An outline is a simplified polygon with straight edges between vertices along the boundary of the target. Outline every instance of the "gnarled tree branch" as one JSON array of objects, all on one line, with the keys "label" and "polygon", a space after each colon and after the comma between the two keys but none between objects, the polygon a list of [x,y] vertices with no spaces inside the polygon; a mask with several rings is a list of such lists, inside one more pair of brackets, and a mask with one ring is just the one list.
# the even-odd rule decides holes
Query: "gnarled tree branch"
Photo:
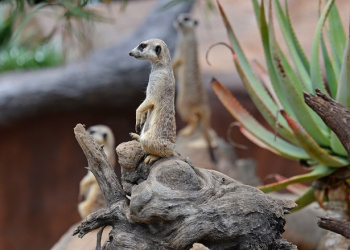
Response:
[{"label": "gnarled tree branch", "polygon": [[320,219],[317,224],[318,224],[318,226],[324,229],[329,230],[336,233],[340,234],[345,237],[345,238],[350,239],[350,222],[331,218],[328,218],[320,217]]},{"label": "gnarled tree branch", "polygon": [[309,94],[304,92],[305,103],[316,112],[330,129],[336,134],[346,150],[350,157],[350,128],[349,130],[350,122],[350,110],[346,107],[337,102],[327,95],[323,93],[318,89],[316,89],[316,95]]},{"label": "gnarled tree branch", "polygon": [[104,152],[102,147],[88,134],[82,124],[78,124],[74,129],[75,136],[86,157],[88,161],[88,169],[93,173],[97,180],[99,184],[101,191],[105,198],[108,207],[109,206],[121,200],[126,200],[125,194],[109,162],[107,157]]}]

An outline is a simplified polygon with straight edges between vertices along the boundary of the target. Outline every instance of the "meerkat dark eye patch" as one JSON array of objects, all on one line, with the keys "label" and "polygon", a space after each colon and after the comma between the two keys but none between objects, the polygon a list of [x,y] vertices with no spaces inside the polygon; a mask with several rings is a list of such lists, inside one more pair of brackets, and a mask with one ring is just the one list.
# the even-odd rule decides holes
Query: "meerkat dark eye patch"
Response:
[{"label": "meerkat dark eye patch", "polygon": [[186,17],[182,20],[186,22],[190,20],[190,18]]},{"label": "meerkat dark eye patch", "polygon": [[155,51],[157,55],[158,57],[161,52],[161,47],[162,46],[158,45],[155,47]]},{"label": "meerkat dark eye patch", "polygon": [[89,131],[88,131],[90,135],[92,135],[97,131],[91,130]]},{"label": "meerkat dark eye patch", "polygon": [[102,136],[103,136],[103,140],[106,140],[107,138],[107,133],[103,133]]},{"label": "meerkat dark eye patch", "polygon": [[138,49],[142,52],[144,48],[148,47],[147,46],[147,44],[141,43],[138,47]]}]

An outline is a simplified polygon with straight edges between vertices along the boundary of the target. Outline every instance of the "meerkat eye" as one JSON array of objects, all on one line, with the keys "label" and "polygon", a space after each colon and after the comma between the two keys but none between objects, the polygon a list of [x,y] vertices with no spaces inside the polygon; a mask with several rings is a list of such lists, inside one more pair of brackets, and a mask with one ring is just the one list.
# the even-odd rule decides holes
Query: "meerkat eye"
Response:
[{"label": "meerkat eye", "polygon": [[142,52],[143,50],[143,49],[147,47],[147,44],[141,43],[138,47]]},{"label": "meerkat eye", "polygon": [[186,22],[190,20],[190,18],[186,17],[182,20]]},{"label": "meerkat eye", "polygon": [[91,135],[92,135],[96,132],[94,130],[90,130],[89,133]]},{"label": "meerkat eye", "polygon": [[103,136],[103,140],[106,140],[107,138],[107,133],[103,133],[102,136]]},{"label": "meerkat eye", "polygon": [[161,52],[161,47],[162,46],[158,45],[155,47],[155,51],[157,55],[158,57]]}]

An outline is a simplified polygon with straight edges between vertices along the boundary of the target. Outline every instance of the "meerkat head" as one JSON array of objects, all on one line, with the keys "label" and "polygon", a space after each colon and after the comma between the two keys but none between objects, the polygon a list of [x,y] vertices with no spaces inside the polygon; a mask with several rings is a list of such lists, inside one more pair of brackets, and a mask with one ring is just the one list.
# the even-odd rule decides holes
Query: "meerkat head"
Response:
[{"label": "meerkat head", "polygon": [[129,52],[129,55],[141,60],[148,60],[152,62],[153,63],[169,63],[170,61],[170,55],[169,51],[165,42],[159,39],[149,39],[151,40],[144,41],[139,44],[139,45]]},{"label": "meerkat head", "polygon": [[182,13],[184,14],[180,14],[176,20],[174,22],[174,26],[177,30],[185,32],[188,31],[193,31],[196,26],[198,25],[198,21],[193,18],[192,17],[191,15],[187,13]]},{"label": "meerkat head", "polygon": [[104,125],[96,125],[88,128],[87,131],[97,142],[100,146],[104,145],[105,149],[109,149],[112,153],[114,149],[114,137],[113,133],[110,128]]}]

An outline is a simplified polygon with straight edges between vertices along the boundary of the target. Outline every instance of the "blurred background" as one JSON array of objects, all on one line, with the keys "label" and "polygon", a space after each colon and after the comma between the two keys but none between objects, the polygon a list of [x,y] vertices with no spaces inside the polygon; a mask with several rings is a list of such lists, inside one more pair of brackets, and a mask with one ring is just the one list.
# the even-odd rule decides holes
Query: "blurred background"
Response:
[{"label": "blurred background", "polygon": [[[87,3],[83,1],[77,5],[71,0],[56,6],[53,1],[29,3],[22,1],[23,6],[12,7],[15,1],[0,1],[0,194],[0,249],[49,249],[69,227],[80,220],[77,210],[79,182],[86,173],[87,161],[73,135],[73,129],[78,122],[88,127],[97,124],[107,124],[114,132],[116,145],[130,139],[128,133],[134,131],[136,107],[142,102],[150,68],[148,63],[136,62],[127,53],[142,41],[130,39],[139,36],[151,37],[165,29],[169,47],[173,53],[176,34],[169,20],[164,21],[164,13],[175,9],[153,11],[160,2],[153,0],[131,0]],[[214,43],[227,41],[226,31],[213,0],[214,10],[208,10],[205,1],[195,1],[192,10],[194,16],[199,20],[198,37],[202,75],[209,95],[212,112],[212,126],[219,136],[226,139],[228,127],[234,120],[211,91],[209,83],[212,77],[216,77],[237,96],[240,102],[256,117],[263,122],[247,94],[237,74],[228,48],[217,46],[209,53],[210,67],[204,58],[208,49]],[[264,63],[263,52],[251,2],[244,0],[220,0],[235,29],[248,58]],[[234,148],[238,158],[251,158],[257,163],[257,174],[264,183],[267,176],[276,172],[286,177],[305,172],[298,162],[286,160],[258,147],[246,139],[236,128],[232,130],[232,141],[248,146],[246,150]],[[317,20],[317,1],[289,0],[289,5],[292,21],[303,48],[310,54],[312,36]],[[349,11],[346,0],[338,1],[341,17],[345,20]],[[142,26],[147,18],[155,13],[161,15],[158,22],[150,22],[149,30]],[[177,118],[177,124],[180,129],[184,124]],[[86,78],[81,77],[83,71],[88,72]],[[120,170],[117,165],[116,171],[120,178]],[[139,67],[138,71],[134,72],[133,67]],[[80,7],[88,12],[80,11]]]}]

